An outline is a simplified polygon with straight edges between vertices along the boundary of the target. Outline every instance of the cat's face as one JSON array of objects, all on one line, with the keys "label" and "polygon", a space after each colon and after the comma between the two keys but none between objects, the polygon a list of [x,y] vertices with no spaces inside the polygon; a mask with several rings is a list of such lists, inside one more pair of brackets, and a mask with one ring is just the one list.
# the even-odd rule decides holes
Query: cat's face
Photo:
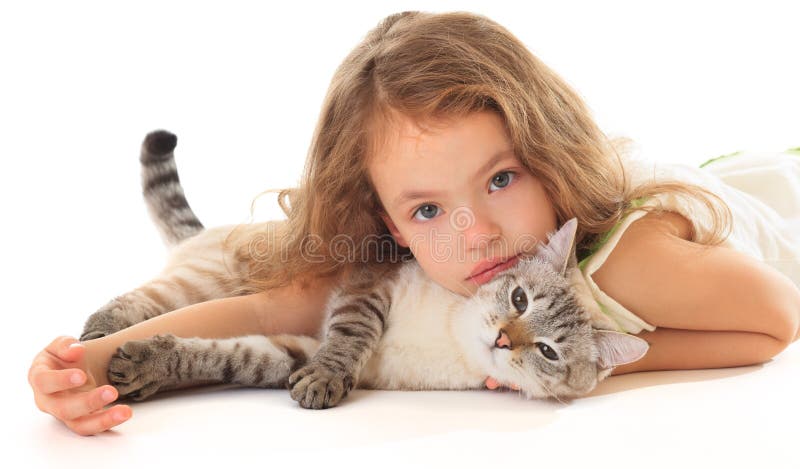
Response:
[{"label": "cat's face", "polygon": [[572,248],[577,222],[573,219],[568,222],[542,246],[535,257],[522,258],[514,267],[499,274],[482,286],[468,304],[467,314],[478,315],[481,323],[479,327],[480,347],[485,347],[490,357],[491,376],[505,384],[516,384],[528,398],[561,397],[576,397],[588,393],[618,365],[639,359],[647,351],[647,342],[634,336],[617,332],[596,330],[592,326],[589,315],[578,303],[567,277],[567,269],[577,268]]},{"label": "cat's face", "polygon": [[599,380],[598,375],[601,371],[596,364],[597,354],[588,313],[578,306],[566,278],[558,274],[548,265],[535,258],[521,260],[515,267],[498,275],[490,282],[482,287],[476,297],[473,311],[478,310],[484,317],[483,345],[489,350],[494,371],[491,375],[500,382],[517,384],[528,397],[543,397],[552,396],[565,397],[581,395],[591,391]]}]

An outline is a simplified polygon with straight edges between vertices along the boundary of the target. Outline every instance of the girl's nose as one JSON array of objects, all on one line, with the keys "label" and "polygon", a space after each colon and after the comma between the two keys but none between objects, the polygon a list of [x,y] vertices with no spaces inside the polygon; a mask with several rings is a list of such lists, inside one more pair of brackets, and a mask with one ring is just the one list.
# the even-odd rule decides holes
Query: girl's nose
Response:
[{"label": "girl's nose", "polygon": [[[501,232],[500,226],[495,221],[491,214],[486,213],[482,210],[472,207],[465,207],[453,212],[451,219],[452,227],[464,237],[466,250],[480,250],[483,252],[493,247],[500,238]],[[507,255],[507,253],[490,253],[486,256],[501,257]]]}]

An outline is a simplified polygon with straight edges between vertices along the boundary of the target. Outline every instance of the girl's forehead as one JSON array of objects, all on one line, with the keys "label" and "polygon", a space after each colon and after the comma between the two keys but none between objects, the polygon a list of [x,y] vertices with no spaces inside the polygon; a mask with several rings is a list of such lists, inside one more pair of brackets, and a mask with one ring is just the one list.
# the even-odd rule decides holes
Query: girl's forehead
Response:
[{"label": "girl's forehead", "polygon": [[449,188],[470,186],[501,161],[515,158],[502,119],[495,113],[474,113],[460,119],[453,119],[446,123],[439,121],[435,127],[428,126],[420,127],[413,121],[406,119],[404,125],[395,127],[394,133],[384,137],[385,144],[378,153],[368,164],[368,171],[372,184],[387,207],[398,206],[401,200],[409,199],[408,193],[421,197],[434,197],[434,193],[441,196]]},{"label": "girl's forehead", "polygon": [[426,163],[425,159],[447,154],[462,153],[473,150],[485,153],[493,153],[509,147],[510,143],[502,118],[493,111],[476,111],[466,116],[441,118],[414,119],[398,114],[391,119],[374,127],[371,149],[367,162],[368,166],[376,166],[393,167]]},{"label": "girl's forehead", "polygon": [[371,134],[371,142],[368,163],[375,162],[379,164],[386,163],[390,157],[396,156],[400,149],[407,153],[410,148],[419,152],[426,141],[439,135],[441,131],[452,125],[454,119],[416,119],[395,112],[392,117],[373,126]]}]

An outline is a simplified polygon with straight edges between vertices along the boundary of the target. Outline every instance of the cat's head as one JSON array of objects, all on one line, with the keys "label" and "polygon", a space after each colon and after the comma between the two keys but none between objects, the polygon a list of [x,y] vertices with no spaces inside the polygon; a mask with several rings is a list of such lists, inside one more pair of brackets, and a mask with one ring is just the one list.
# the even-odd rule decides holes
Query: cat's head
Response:
[{"label": "cat's head", "polygon": [[481,315],[480,334],[482,345],[489,348],[491,375],[503,384],[517,384],[527,397],[576,397],[588,393],[617,366],[639,360],[648,350],[647,342],[633,335],[612,331],[598,330],[593,328],[587,311],[580,306],[568,279],[569,270],[578,267],[573,248],[578,220],[572,218],[556,232],[549,235],[548,244],[540,244],[535,256],[521,258],[515,266],[498,274],[489,282],[481,286],[468,303],[468,314]]}]

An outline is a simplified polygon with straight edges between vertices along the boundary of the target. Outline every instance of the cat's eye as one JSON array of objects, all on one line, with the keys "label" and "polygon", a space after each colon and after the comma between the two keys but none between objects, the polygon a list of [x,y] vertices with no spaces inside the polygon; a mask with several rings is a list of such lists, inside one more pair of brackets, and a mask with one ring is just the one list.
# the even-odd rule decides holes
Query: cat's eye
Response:
[{"label": "cat's eye", "polygon": [[542,342],[538,342],[534,345],[536,345],[542,354],[548,359],[552,361],[558,360],[558,356],[556,352],[552,348],[546,344]]},{"label": "cat's eye", "polygon": [[528,303],[527,296],[525,292],[522,288],[518,286],[512,291],[511,298],[512,303],[516,310],[520,313],[524,313],[527,308]]}]

